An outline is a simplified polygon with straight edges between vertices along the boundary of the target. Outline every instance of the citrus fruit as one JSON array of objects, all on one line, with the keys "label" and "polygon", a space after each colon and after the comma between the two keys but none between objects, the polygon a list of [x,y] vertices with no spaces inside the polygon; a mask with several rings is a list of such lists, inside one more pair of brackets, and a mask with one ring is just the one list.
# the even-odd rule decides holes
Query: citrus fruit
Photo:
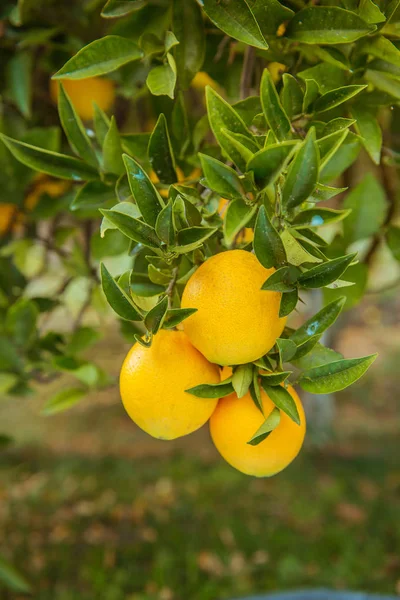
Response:
[{"label": "citrus fruit", "polygon": [[[90,78],[75,80],[66,79],[61,81],[78,115],[84,120],[89,120],[93,118],[94,114],[94,110],[93,101],[103,110],[106,111],[110,109],[114,102],[115,97],[114,84],[111,80],[99,77],[94,77]],[[57,103],[58,97],[58,80],[50,80],[50,94],[54,103]]]},{"label": "citrus fruit", "polygon": [[134,345],[129,352],[122,366],[120,377],[120,390],[124,407],[133,421],[146,432],[154,437],[167,440],[183,436],[197,430],[209,419],[217,404],[217,400],[199,398],[184,391],[203,383],[215,384],[220,381],[219,370],[217,366],[210,363],[193,347],[185,333],[180,331],[160,330],[154,338],[150,348],[146,348],[138,344]]},{"label": "citrus fruit", "polygon": [[267,477],[278,473],[290,464],[300,451],[305,436],[306,424],[305,416],[301,401],[293,388],[289,385],[288,390],[296,404],[300,418],[300,425],[296,424],[293,420],[280,410],[280,421],[277,427],[270,433],[268,437],[255,446],[247,444],[275,407],[268,395],[262,390],[261,394],[264,416],[256,406],[249,393],[239,399],[235,393],[221,399],[210,420],[210,430],[212,439],[217,449],[224,459],[233,467],[246,474],[258,477]]},{"label": "citrus fruit", "polygon": [[46,194],[52,198],[60,197],[70,186],[70,182],[66,180],[53,179],[41,174],[35,178],[31,191],[27,195],[24,202],[24,207],[29,211],[33,210],[37,204],[40,198],[44,194]]},{"label": "citrus fruit", "polygon": [[184,290],[181,303],[183,308],[196,308],[197,312],[183,322],[183,327],[191,342],[209,361],[222,365],[233,365],[247,363],[256,360],[270,350],[283,329],[286,319],[279,317],[280,293],[261,290],[262,285],[276,269],[265,269],[253,254],[243,250],[231,250],[213,256],[204,262],[190,278]]},{"label": "citrus fruit", "polygon": [[7,203],[0,203],[0,235],[6,233],[11,225],[12,222],[16,224],[17,220],[17,215],[18,209],[15,204]]},{"label": "citrus fruit", "polygon": [[270,62],[267,67],[271,75],[271,77],[274,83],[276,83],[281,79],[282,75],[287,69],[286,65],[283,64],[278,62]]}]

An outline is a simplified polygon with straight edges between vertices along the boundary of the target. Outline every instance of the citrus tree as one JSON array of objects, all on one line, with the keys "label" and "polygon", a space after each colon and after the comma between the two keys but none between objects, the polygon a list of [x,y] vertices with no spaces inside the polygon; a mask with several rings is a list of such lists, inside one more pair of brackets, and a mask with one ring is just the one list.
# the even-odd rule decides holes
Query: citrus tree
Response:
[{"label": "citrus tree", "polygon": [[[1,62],[6,77],[2,83],[0,221],[1,391],[23,397],[36,381],[45,382],[67,371],[77,383],[60,391],[43,406],[47,415],[73,406],[90,390],[114,384],[106,372],[81,354],[96,341],[111,308],[124,336],[134,344],[121,369],[121,396],[131,418],[149,434],[168,440],[192,432],[209,420],[213,441],[224,458],[241,471],[256,476],[273,475],[287,466],[300,451],[305,431],[305,415],[294,385],[312,395],[341,391],[363,375],[376,356],[346,358],[320,341],[344,308],[354,307],[373,283],[371,272],[384,260],[387,287],[399,279],[400,229],[395,221],[398,108],[400,97],[400,1],[351,0],[316,2],[265,0],[122,0],[54,3],[50,0],[6,2],[1,11]],[[297,309],[317,293],[322,299],[320,310],[298,326]],[[71,318],[61,328],[59,315],[66,307]]]}]

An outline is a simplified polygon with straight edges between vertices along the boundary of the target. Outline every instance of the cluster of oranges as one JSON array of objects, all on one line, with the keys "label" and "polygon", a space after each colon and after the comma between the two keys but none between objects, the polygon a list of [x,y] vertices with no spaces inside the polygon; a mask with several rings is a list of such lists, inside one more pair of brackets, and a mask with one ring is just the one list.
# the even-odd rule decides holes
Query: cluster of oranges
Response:
[{"label": "cluster of oranges", "polygon": [[305,416],[300,400],[292,387],[288,388],[300,414],[300,426],[282,412],[279,424],[266,439],[256,446],[247,443],[275,407],[268,395],[262,390],[263,415],[254,403],[249,392],[240,398],[234,393],[220,399],[203,399],[190,394],[187,390],[201,384],[217,384],[231,375],[230,366],[252,363],[271,350],[284,327],[286,319],[279,317],[280,293],[261,290],[261,286],[275,270],[264,268],[253,254],[244,250],[228,250],[206,260],[188,280],[182,296],[182,307],[198,310],[185,320],[180,331],[162,330],[156,335],[150,348],[135,344],[129,352],[121,368],[120,389],[123,403],[132,420],[150,435],[162,439],[173,439],[193,432],[209,420],[211,435],[215,446],[228,463],[246,474],[257,476],[271,476],[282,470],[296,457],[302,445],[305,432]]}]

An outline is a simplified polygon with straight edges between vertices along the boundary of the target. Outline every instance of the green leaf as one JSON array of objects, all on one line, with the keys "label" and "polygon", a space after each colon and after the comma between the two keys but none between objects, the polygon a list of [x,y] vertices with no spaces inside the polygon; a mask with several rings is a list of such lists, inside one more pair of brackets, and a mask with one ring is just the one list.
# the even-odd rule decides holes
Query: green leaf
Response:
[{"label": "green leaf", "polygon": [[[4,372],[0,372],[0,394],[5,395],[18,383],[18,378],[16,374]],[[1,446],[1,441],[0,443],[0,448]]]},{"label": "green leaf", "polygon": [[109,304],[114,311],[123,319],[131,321],[141,321],[142,317],[138,312],[132,301],[123,289],[113,278],[103,263],[101,263],[101,272],[102,288]]},{"label": "green leaf", "polygon": [[142,132],[144,133],[121,134],[121,139],[124,150],[130,155],[134,157],[141,159],[146,155],[151,134],[148,132]]},{"label": "green leaf", "polygon": [[145,327],[155,336],[159,330],[162,326],[168,309],[168,297],[166,296],[149,311],[145,317],[144,322]]},{"label": "green leaf", "polygon": [[47,401],[42,410],[41,413],[47,416],[55,414],[70,408],[76,404],[86,395],[87,391],[85,388],[77,387],[70,387],[62,390],[58,392]]},{"label": "green leaf", "polygon": [[141,58],[144,54],[139,47],[132,41],[123,37],[113,35],[109,35],[100,38],[90,43],[77,52],[52,78],[55,79],[84,79],[105,74],[114,71],[123,65]]},{"label": "green leaf", "polygon": [[99,340],[101,336],[99,331],[90,327],[79,327],[72,335],[66,348],[66,353],[73,355],[78,354],[85,350],[91,346]]},{"label": "green leaf", "polygon": [[242,398],[248,391],[253,379],[253,369],[251,364],[244,364],[236,368],[233,374],[232,379],[232,385],[238,397],[238,398]]},{"label": "green leaf", "polygon": [[291,360],[294,362],[300,359],[308,354],[315,346],[319,341],[320,337],[319,335],[315,335],[310,337],[298,345],[296,352]]},{"label": "green leaf", "polygon": [[166,206],[162,209],[157,218],[155,229],[157,236],[165,243],[169,246],[174,244],[175,238],[175,232],[173,218],[173,204],[171,199]]},{"label": "green leaf", "polygon": [[282,192],[282,202],[289,210],[301,204],[311,196],[315,188],[318,181],[319,167],[319,155],[318,148],[315,142],[315,128],[311,128],[290,166]]},{"label": "green leaf", "polygon": [[142,167],[132,158],[125,154],[123,157],[131,191],[137,205],[145,221],[152,226],[155,226],[156,220],[164,205],[163,201],[157,191],[150,179]]},{"label": "green leaf", "polygon": [[251,397],[255,405],[262,414],[264,414],[263,409],[263,404],[262,400],[258,374],[257,369],[253,369],[253,380],[251,385],[249,389]]},{"label": "green leaf", "polygon": [[31,593],[31,586],[21,574],[9,563],[0,556],[0,582],[10,589],[18,593]]},{"label": "green leaf", "polygon": [[225,215],[223,227],[225,240],[227,245],[231,245],[235,238],[252,218],[257,210],[257,205],[249,206],[241,199],[230,202]]},{"label": "green leaf", "polygon": [[112,117],[108,131],[104,139],[102,148],[103,152],[103,167],[106,172],[113,173],[120,176],[124,171],[124,162],[122,156],[122,147],[121,140],[116,123],[115,118]]},{"label": "green leaf", "polygon": [[180,83],[183,89],[186,89],[195,75],[201,68],[203,64],[205,53],[205,31],[202,13],[200,6],[193,0],[173,0],[173,29],[176,36],[180,43],[175,50],[175,57],[178,75]]},{"label": "green leaf", "polygon": [[283,243],[285,250],[288,263],[295,266],[299,266],[305,263],[321,262],[322,258],[317,258],[306,250],[304,248],[297,240],[287,228],[281,234],[281,239]]},{"label": "green leaf", "polygon": [[100,15],[104,18],[114,18],[128,15],[129,14],[142,8],[145,4],[145,0],[108,0],[103,8]]},{"label": "green leaf", "polygon": [[[324,94],[336,88],[340,88],[346,85],[347,79],[345,74],[342,68],[340,68],[336,65],[327,64],[326,62],[320,62],[315,65],[304,70],[298,73],[298,77],[306,81],[307,79],[314,80],[318,84],[319,92],[320,94]],[[303,51],[307,54],[313,55],[314,48],[305,47]]]},{"label": "green leaf", "polygon": [[116,200],[114,188],[107,185],[100,181],[91,181],[77,188],[77,192],[70,206],[71,211],[100,208],[112,201]]},{"label": "green leaf", "polygon": [[194,205],[185,197],[178,194],[175,199],[173,205],[173,212],[176,229],[182,229],[193,226],[197,226],[201,224],[202,218],[200,213]]},{"label": "green leaf", "polygon": [[177,76],[177,71],[175,61],[172,55],[168,53],[167,56],[167,61],[162,65],[154,67],[149,73],[146,80],[146,84],[152,94],[156,96],[166,95],[173,99]]},{"label": "green leaf", "polygon": [[326,201],[339,194],[347,190],[347,187],[338,188],[330,186],[320,183],[318,183],[315,190],[314,189],[313,195],[310,201],[317,202]]},{"label": "green leaf", "polygon": [[302,211],[293,219],[292,224],[295,229],[313,227],[319,227],[331,224],[347,218],[350,214],[350,210],[340,210],[325,208],[313,208]]},{"label": "green leaf", "polygon": [[340,297],[324,307],[312,317],[309,319],[292,334],[290,338],[293,341],[298,345],[302,344],[310,338],[321,334],[333,324],[344,307],[345,301],[345,297]]},{"label": "green leaf", "polygon": [[363,45],[360,51],[370,55],[374,56],[398,67],[400,67],[400,50],[390,41],[386,38],[382,36],[376,36]]},{"label": "green leaf", "polygon": [[258,186],[263,189],[275,181],[286,165],[290,157],[296,146],[296,142],[289,141],[270,145],[258,151],[250,160],[247,165],[247,171],[253,171],[255,180]]},{"label": "green leaf", "polygon": [[300,425],[300,417],[295,402],[290,394],[284,387],[280,386],[271,386],[263,385],[263,389],[274,404],[281,410],[286,414],[298,425]]},{"label": "green leaf", "polygon": [[264,422],[252,437],[247,443],[253,446],[257,445],[266,439],[273,430],[277,428],[280,422],[280,411],[276,406],[271,412]]},{"label": "green leaf", "polygon": [[288,315],[296,308],[298,300],[298,292],[297,288],[289,292],[282,293],[279,312],[279,317],[284,317]]},{"label": "green leaf", "polygon": [[306,113],[309,108],[313,103],[319,94],[319,87],[317,83],[314,79],[306,79],[305,82],[306,87],[305,90],[303,100],[302,112]]},{"label": "green leaf", "polygon": [[227,144],[230,144],[231,148],[235,149],[241,156],[243,160],[247,163],[251,158],[256,151],[258,153],[259,147],[254,140],[245,135],[231,132],[223,128],[221,132],[222,137],[225,138]]},{"label": "green leaf", "polygon": [[320,113],[330,110],[335,107],[345,102],[356,95],[360,93],[362,90],[366,89],[367,85],[350,85],[331,90],[324,94],[319,98],[315,101],[314,108],[315,112]]},{"label": "green leaf", "polygon": [[268,69],[265,69],[263,73],[261,81],[260,94],[264,115],[271,130],[272,130],[278,141],[282,141],[287,138],[291,130],[291,125],[288,117],[283,108],[274,84]]},{"label": "green leaf", "polygon": [[381,23],[386,20],[386,16],[380,10],[376,4],[371,0],[360,0],[358,11],[360,15],[367,23]]},{"label": "green leaf", "polygon": [[37,307],[33,301],[25,298],[21,297],[8,309],[5,322],[6,331],[13,337],[16,345],[24,347],[29,347],[36,336],[36,325],[39,312]]},{"label": "green leaf", "polygon": [[246,0],[255,18],[264,37],[271,36],[275,36],[279,27],[284,21],[288,21],[294,14],[292,10],[283,5],[277,0],[268,0],[268,3],[264,0]]},{"label": "green leaf", "polygon": [[351,190],[344,200],[343,205],[347,210],[351,211],[344,223],[344,235],[345,243],[348,245],[358,240],[365,239],[377,233],[385,220],[387,209],[387,202],[385,193],[380,183],[372,173],[368,173],[360,183]]},{"label": "green leaf", "polygon": [[254,230],[254,236],[253,245],[254,251],[259,262],[266,268],[277,267],[286,261],[286,254],[284,246],[280,237],[277,231],[271,222],[264,206],[261,206],[258,213]]},{"label": "green leaf", "polygon": [[382,143],[382,132],[378,121],[373,111],[359,104],[351,106],[351,113],[356,121],[355,127],[362,139],[362,142],[366,150],[374,163],[378,165],[380,163]]},{"label": "green leaf", "polygon": [[280,268],[269,276],[267,280],[264,283],[261,289],[267,291],[285,292],[289,292],[294,291],[297,287],[297,281],[301,272],[300,272],[298,268],[293,266],[285,266]]},{"label": "green leaf", "polygon": [[19,49],[8,62],[6,71],[7,79],[7,90],[13,102],[24,117],[28,119],[31,117],[31,111],[32,95],[33,53],[27,52],[21,52]]},{"label": "green leaf", "polygon": [[351,359],[343,359],[310,369],[302,373],[299,383],[304,390],[315,394],[323,394],[341,391],[359,379],[367,370],[377,357],[377,353],[366,357]]},{"label": "green leaf", "polygon": [[160,114],[158,120],[149,140],[148,150],[148,154],[151,165],[158,178],[162,183],[169,184],[175,183],[177,181],[177,177],[175,169],[175,160],[173,151],[170,140],[167,123],[164,114]]},{"label": "green leaf", "polygon": [[94,101],[93,103],[94,111],[94,115],[93,122],[97,140],[99,145],[102,147],[106,135],[109,129],[111,121],[105,112],[101,109],[98,106]]},{"label": "green leaf", "polygon": [[278,349],[279,361],[281,365],[285,362],[290,361],[296,353],[297,348],[296,344],[292,340],[284,338],[278,338],[276,341],[276,345]]},{"label": "green leaf", "polygon": [[185,390],[188,393],[200,398],[204,398],[219,399],[223,397],[227,396],[234,392],[234,389],[231,380],[233,378],[229,378],[217,384],[201,384],[192,388]]},{"label": "green leaf", "polygon": [[208,117],[212,131],[218,143],[229,158],[244,172],[246,168],[246,163],[241,154],[237,149],[221,131],[224,130],[242,135],[251,139],[251,135],[242,119],[236,111],[217,93],[211,87],[207,86],[206,91],[206,98]]},{"label": "green leaf", "polygon": [[200,159],[203,171],[209,187],[223,197],[231,199],[241,198],[245,193],[243,186],[236,172],[230,167],[212,157],[203,154],[199,154]]},{"label": "green leaf", "polygon": [[341,354],[331,349],[326,347],[319,343],[317,343],[312,349],[309,353],[295,361],[293,361],[297,367],[304,370],[308,370],[312,368],[321,366],[343,358]]},{"label": "green leaf", "polygon": [[282,75],[283,85],[281,92],[281,99],[282,107],[289,119],[301,113],[302,109],[304,93],[298,81],[291,74],[285,73]]},{"label": "green leaf", "polygon": [[400,82],[395,79],[387,74],[372,70],[373,69],[368,69],[365,73],[365,79],[375,87],[379,90],[391,95],[398,100],[400,99]]},{"label": "green leaf", "polygon": [[282,372],[262,372],[259,374],[261,378],[261,383],[263,387],[263,385],[270,386],[277,386],[282,384],[289,376],[293,372],[289,371],[284,371]]},{"label": "green leaf", "polygon": [[386,236],[387,243],[394,257],[398,261],[400,261],[400,227],[390,226],[388,229]]},{"label": "green leaf", "polygon": [[125,235],[136,242],[151,248],[158,248],[160,244],[154,228],[139,220],[127,214],[117,211],[115,208],[111,210],[102,209],[100,212]]},{"label": "green leaf", "polygon": [[13,139],[0,133],[0,138],[18,161],[32,169],[57,177],[77,181],[98,179],[98,173],[94,168],[75,158],[62,154],[42,149]]},{"label": "green leaf", "polygon": [[349,266],[346,272],[346,281],[346,286],[335,289],[340,282],[339,280],[325,288],[323,292],[325,301],[329,301],[342,296],[346,298],[345,309],[348,309],[358,304],[364,295],[368,281],[368,265],[361,263]]},{"label": "green leaf", "polygon": [[196,226],[194,227],[186,228],[179,231],[177,235],[177,245],[171,248],[171,250],[179,254],[190,252],[199,247],[212,235],[217,231],[217,228],[211,228]]},{"label": "green leaf", "polygon": [[183,309],[179,308],[180,309],[169,309],[163,324],[164,328],[174,328],[184,320],[199,310],[198,309],[192,308],[187,308]]},{"label": "green leaf", "polygon": [[97,168],[98,162],[90,141],[85,129],[80,118],[77,114],[73,105],[62,84],[59,84],[58,105],[58,110],[61,123],[70,145],[73,151],[81,158],[91,165]]},{"label": "green leaf", "polygon": [[298,280],[299,285],[308,289],[313,289],[326,286],[340,277],[355,258],[356,254],[350,254],[330,260],[307,271],[301,274]]},{"label": "green leaf", "polygon": [[289,39],[293,39],[308,44],[333,44],[350,43],[370,33],[376,29],[376,26],[370,25],[364,21],[356,14],[338,7],[324,6],[309,6],[297,12],[290,22],[286,31],[286,35]]},{"label": "green leaf", "polygon": [[218,2],[214,0],[202,0],[201,5],[205,13],[218,28],[231,37],[251,46],[263,49],[267,49],[268,45],[262,34],[255,18],[246,0],[219,0]]}]

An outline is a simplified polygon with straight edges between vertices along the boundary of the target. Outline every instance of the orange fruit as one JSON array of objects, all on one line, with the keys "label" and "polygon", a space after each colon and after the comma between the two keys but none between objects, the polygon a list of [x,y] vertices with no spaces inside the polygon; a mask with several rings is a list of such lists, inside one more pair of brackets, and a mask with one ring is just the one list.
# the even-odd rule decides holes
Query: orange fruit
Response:
[{"label": "orange fruit", "polygon": [[285,325],[286,318],[279,318],[280,293],[261,290],[262,285],[276,269],[265,269],[253,254],[242,250],[231,250],[213,256],[205,261],[190,278],[184,290],[181,304],[183,308],[195,308],[199,310],[183,322],[183,327],[191,342],[209,361],[222,365],[232,365],[248,363],[258,359],[272,348]]},{"label": "orange fruit", "polygon": [[167,440],[186,435],[198,429],[209,419],[217,404],[218,400],[198,398],[184,391],[203,383],[215,384],[220,381],[219,368],[210,363],[193,347],[185,333],[180,331],[160,330],[154,338],[150,348],[146,348],[138,344],[134,345],[129,352],[122,366],[120,376],[120,390],[124,407],[133,421],[141,428],[154,437]]},{"label": "orange fruit", "polygon": [[[112,106],[115,99],[115,91],[113,81],[100,77],[94,77],[90,78],[75,80],[65,79],[61,81],[78,115],[84,120],[91,120],[94,115],[94,110],[93,101],[103,110],[108,111]],[[50,92],[51,98],[56,105],[58,98],[58,80],[50,80]]]},{"label": "orange fruit", "polygon": [[19,220],[17,215],[18,211],[18,207],[14,204],[8,203],[0,203],[0,236],[7,232],[13,221],[13,229]]},{"label": "orange fruit", "polygon": [[289,385],[288,390],[296,404],[300,418],[300,425],[296,424],[293,420],[280,410],[280,422],[267,438],[255,446],[248,444],[250,440],[276,406],[262,389],[261,395],[264,414],[256,407],[249,393],[239,399],[235,393],[221,399],[210,420],[210,431],[212,439],[217,449],[224,459],[232,466],[245,474],[260,477],[268,477],[276,474],[288,466],[298,454],[302,446],[306,429],[306,421],[302,403],[295,390]]}]

